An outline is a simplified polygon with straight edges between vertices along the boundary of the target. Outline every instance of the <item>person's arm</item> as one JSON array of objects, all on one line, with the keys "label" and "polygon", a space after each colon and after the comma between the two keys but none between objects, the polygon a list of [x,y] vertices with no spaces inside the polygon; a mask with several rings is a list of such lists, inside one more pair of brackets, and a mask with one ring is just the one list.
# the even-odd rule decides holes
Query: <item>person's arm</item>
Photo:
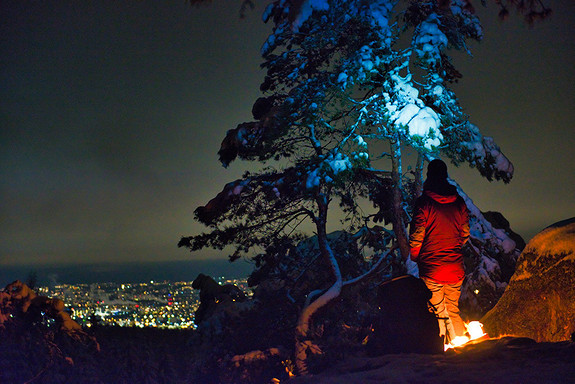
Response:
[{"label": "person's arm", "polygon": [[462,204],[461,225],[460,223],[461,232],[460,237],[461,235],[461,244],[462,246],[468,241],[470,234],[469,211],[465,203]]},{"label": "person's arm", "polygon": [[411,260],[417,262],[426,231],[426,217],[423,205],[417,202],[414,210],[414,215],[410,224],[410,231],[409,244],[410,248]]}]

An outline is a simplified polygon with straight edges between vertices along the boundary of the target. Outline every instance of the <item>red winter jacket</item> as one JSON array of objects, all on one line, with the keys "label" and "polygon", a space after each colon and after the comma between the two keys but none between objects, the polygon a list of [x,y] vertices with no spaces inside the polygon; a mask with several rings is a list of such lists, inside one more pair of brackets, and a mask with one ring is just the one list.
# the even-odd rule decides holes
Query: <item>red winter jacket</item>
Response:
[{"label": "red winter jacket", "polygon": [[455,188],[451,186],[447,193],[440,194],[426,189],[422,196],[417,199],[415,205],[414,215],[410,225],[410,239],[411,259],[418,264],[420,277],[427,278],[442,284],[452,284],[463,280],[465,276],[462,251],[462,247],[469,237],[469,214],[465,202],[457,193]]}]

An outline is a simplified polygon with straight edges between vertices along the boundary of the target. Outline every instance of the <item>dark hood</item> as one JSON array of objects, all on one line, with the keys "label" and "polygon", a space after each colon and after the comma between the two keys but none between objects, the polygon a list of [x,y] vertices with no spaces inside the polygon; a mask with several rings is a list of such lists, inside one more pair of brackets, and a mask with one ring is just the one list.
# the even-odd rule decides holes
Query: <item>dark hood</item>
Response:
[{"label": "dark hood", "polygon": [[[456,198],[458,195],[456,187],[449,183],[445,180],[440,181],[428,179],[424,184],[424,192],[431,192],[435,195],[438,195],[444,197],[452,197]],[[437,201],[440,202],[437,198],[434,198],[430,193],[429,195]]]}]

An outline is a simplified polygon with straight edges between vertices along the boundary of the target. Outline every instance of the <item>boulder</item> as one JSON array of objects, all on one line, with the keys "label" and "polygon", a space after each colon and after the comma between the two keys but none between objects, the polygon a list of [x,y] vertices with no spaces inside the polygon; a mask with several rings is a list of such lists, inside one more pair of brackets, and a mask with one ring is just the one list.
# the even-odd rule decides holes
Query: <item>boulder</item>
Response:
[{"label": "boulder", "polygon": [[557,223],[545,229],[534,237],[527,245],[517,261],[516,269],[503,295],[495,307],[486,314],[481,321],[490,336],[511,335],[531,338],[539,342],[554,342],[570,340],[571,336],[575,330],[575,217]]},{"label": "boulder", "polygon": [[502,213],[494,211],[481,212],[486,220],[490,222],[494,228],[503,230],[516,244],[516,248],[522,251],[525,248],[526,244],[524,240],[520,235],[513,231],[508,220],[504,217]]},{"label": "boulder", "polygon": [[199,296],[200,298],[200,304],[195,313],[194,321],[196,325],[200,325],[202,321],[206,320],[214,314],[219,307],[220,309],[230,302],[244,302],[246,298],[245,294],[236,286],[232,284],[219,285],[212,277],[200,273],[192,283],[192,288],[200,290]]}]

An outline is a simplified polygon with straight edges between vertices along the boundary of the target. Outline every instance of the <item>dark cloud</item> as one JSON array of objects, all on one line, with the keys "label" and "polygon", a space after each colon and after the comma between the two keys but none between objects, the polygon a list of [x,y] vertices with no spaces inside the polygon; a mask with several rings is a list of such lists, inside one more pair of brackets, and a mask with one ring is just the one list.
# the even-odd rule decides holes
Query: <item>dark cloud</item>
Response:
[{"label": "dark cloud", "polygon": [[[191,256],[175,246],[180,236],[203,230],[193,220],[192,210],[214,196],[226,182],[240,176],[245,165],[238,162],[225,171],[218,163],[216,154],[225,131],[250,118],[252,104],[259,95],[258,86],[264,75],[259,69],[259,49],[269,29],[259,21],[263,5],[244,19],[239,19],[239,9],[226,1],[215,2],[208,7],[192,8],[184,2],[128,1],[71,2],[67,1],[31,2],[11,0],[3,2],[0,47],[0,148],[0,264],[10,264],[184,259]],[[455,63],[464,75],[457,88],[461,102],[484,134],[493,136],[516,166],[516,178],[507,186],[482,180],[476,171],[462,168],[452,172],[482,210],[500,210],[511,222],[512,227],[528,238],[548,224],[573,215],[575,207],[571,194],[575,185],[572,155],[574,144],[573,111],[575,3],[566,0],[552,3],[556,14],[549,20],[530,29],[517,18],[503,24],[497,22],[495,9],[481,10],[487,33],[483,43],[472,46],[473,58],[458,56]],[[211,252],[192,257],[212,257]]]}]

